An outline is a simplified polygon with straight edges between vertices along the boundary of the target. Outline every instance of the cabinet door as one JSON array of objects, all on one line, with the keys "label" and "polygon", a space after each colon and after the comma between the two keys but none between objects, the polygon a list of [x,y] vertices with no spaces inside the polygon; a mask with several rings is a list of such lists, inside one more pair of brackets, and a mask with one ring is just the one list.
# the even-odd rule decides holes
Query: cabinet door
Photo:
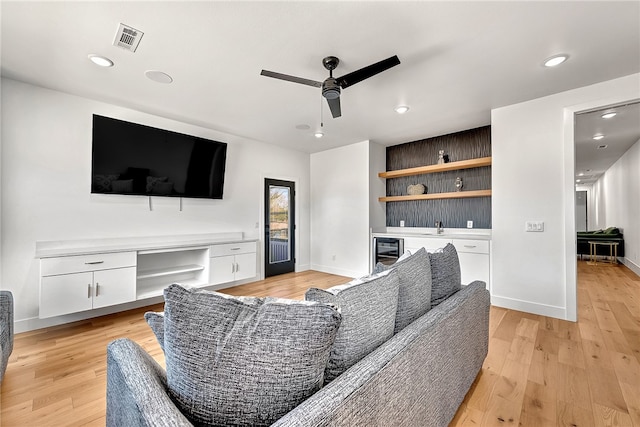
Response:
[{"label": "cabinet door", "polygon": [[67,274],[41,277],[40,296],[40,306],[39,317],[44,318],[88,310],[92,309],[93,280],[93,273],[89,272]]},{"label": "cabinet door", "polygon": [[94,272],[94,288],[93,309],[134,301],[136,298],[136,267],[123,268],[107,270],[103,270]]},{"label": "cabinet door", "polygon": [[235,264],[234,256],[223,256],[217,257],[210,258],[210,280],[211,284],[218,284],[230,282],[234,281],[235,277],[234,273],[235,269],[234,262]]},{"label": "cabinet door", "polygon": [[257,272],[256,269],[256,253],[248,253],[248,254],[235,255],[236,269],[235,276],[235,280],[242,280],[250,278],[255,277]]},{"label": "cabinet door", "polygon": [[465,253],[458,252],[461,271],[461,280],[462,284],[467,285],[476,280],[485,281],[488,290],[489,286],[489,254]]}]

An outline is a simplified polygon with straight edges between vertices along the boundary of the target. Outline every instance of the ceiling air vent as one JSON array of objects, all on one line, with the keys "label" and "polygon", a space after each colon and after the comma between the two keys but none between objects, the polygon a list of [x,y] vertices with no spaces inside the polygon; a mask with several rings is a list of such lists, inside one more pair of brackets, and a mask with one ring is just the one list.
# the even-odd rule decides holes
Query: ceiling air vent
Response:
[{"label": "ceiling air vent", "polygon": [[123,48],[132,52],[135,52],[144,33],[131,27],[124,24],[120,23],[118,31],[114,40],[113,45],[119,47]]}]

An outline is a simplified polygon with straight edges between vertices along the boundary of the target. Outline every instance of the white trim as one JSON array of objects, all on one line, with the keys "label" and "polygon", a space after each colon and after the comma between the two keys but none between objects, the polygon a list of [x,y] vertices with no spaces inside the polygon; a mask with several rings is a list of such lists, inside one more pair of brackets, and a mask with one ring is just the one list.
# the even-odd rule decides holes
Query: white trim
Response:
[{"label": "white trim", "polygon": [[513,310],[536,314],[544,316],[557,318],[561,319],[572,320],[567,317],[568,312],[564,307],[533,303],[532,302],[492,295],[491,300],[492,305]]},{"label": "white trim", "polygon": [[317,271],[325,273],[343,276],[351,278],[356,278],[362,276],[358,271],[354,270],[348,270],[329,266],[311,263],[311,270]]},{"label": "white trim", "polygon": [[640,276],[640,265],[635,264],[634,262],[629,259],[630,258],[625,257],[624,259],[623,257],[623,264],[628,268],[633,271],[636,275]]},{"label": "white trim", "polygon": [[565,257],[565,294],[566,316],[566,320],[577,321],[577,256],[575,222],[575,114],[608,106],[631,102],[637,94],[631,93],[587,102],[564,108],[564,190],[564,211],[565,217],[564,221]]}]

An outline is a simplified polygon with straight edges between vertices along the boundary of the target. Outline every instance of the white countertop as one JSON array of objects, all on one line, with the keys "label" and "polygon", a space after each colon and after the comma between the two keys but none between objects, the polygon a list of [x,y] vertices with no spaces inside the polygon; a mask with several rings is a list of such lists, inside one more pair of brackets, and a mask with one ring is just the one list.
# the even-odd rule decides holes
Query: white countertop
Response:
[{"label": "white countertop", "polygon": [[232,232],[228,233],[200,234],[169,236],[150,236],[134,237],[87,239],[62,241],[42,241],[36,242],[36,258],[42,258],[100,253],[153,250],[180,247],[190,247],[205,246],[213,244],[248,242],[256,241],[259,239],[245,239],[242,232]]},{"label": "white countertop", "polygon": [[385,237],[408,238],[406,237],[427,238],[456,239],[485,240],[491,240],[491,229],[470,229],[452,228],[450,229],[444,228],[442,234],[437,234],[436,228],[406,227],[384,227],[382,228],[375,228],[371,230],[372,237]]}]

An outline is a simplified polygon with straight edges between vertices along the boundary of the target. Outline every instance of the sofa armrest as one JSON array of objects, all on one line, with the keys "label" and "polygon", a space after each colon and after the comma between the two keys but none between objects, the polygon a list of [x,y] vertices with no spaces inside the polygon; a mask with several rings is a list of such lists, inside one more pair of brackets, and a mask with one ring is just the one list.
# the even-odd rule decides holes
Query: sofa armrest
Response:
[{"label": "sofa armrest", "polygon": [[106,426],[149,426],[157,427],[192,426],[188,419],[179,411],[168,395],[166,374],[162,367],[137,344],[129,339],[123,338],[111,342],[107,348],[107,393]]},{"label": "sofa armrest", "polygon": [[12,293],[6,290],[0,290],[0,383],[1,383],[6,369],[9,357],[13,350],[14,332],[14,305]]}]

